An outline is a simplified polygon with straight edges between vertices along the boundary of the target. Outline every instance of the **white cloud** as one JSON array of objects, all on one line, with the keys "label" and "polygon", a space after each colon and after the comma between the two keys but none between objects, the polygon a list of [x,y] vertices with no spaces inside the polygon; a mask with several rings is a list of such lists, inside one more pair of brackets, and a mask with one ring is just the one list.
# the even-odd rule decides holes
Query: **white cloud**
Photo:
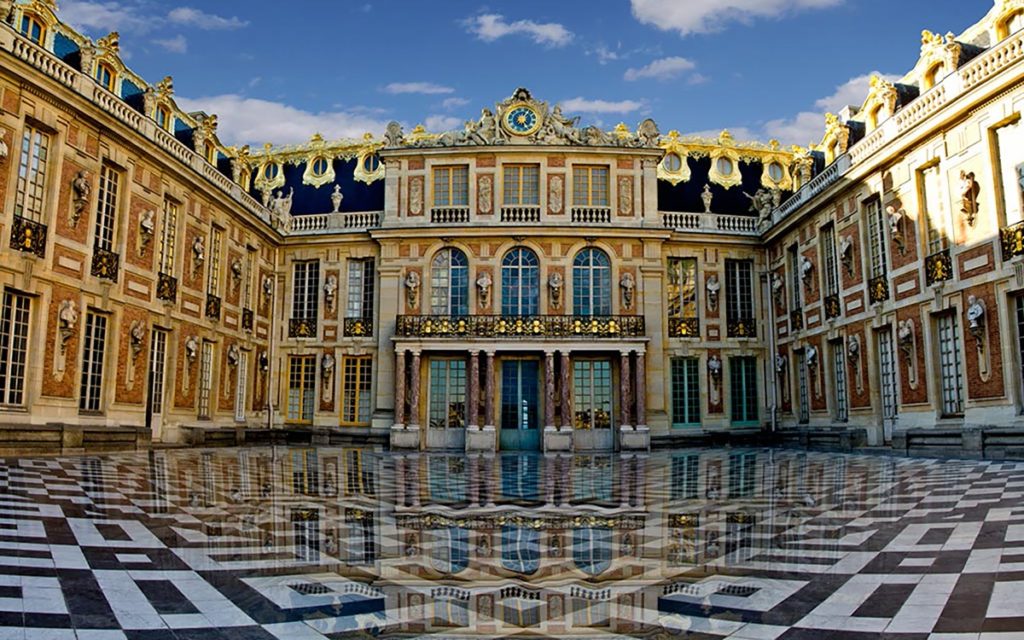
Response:
[{"label": "white cloud", "polygon": [[555,47],[565,46],[573,39],[574,34],[559,23],[539,23],[532,20],[518,20],[510,23],[506,21],[503,15],[497,14],[482,14],[462,21],[469,32],[486,42],[492,42],[500,38],[510,35],[525,35],[538,44]]},{"label": "white cloud", "polygon": [[455,93],[453,88],[429,82],[395,82],[385,86],[383,90],[388,93],[393,94],[444,94]]},{"label": "white cloud", "polygon": [[597,56],[599,64],[604,65],[611,61],[617,61],[620,57],[618,51],[612,50],[604,45],[599,45],[596,49],[588,53],[592,53]]},{"label": "white cloud", "polygon": [[267,141],[278,145],[307,142],[314,132],[318,132],[328,139],[360,137],[366,132],[383,133],[386,122],[347,110],[327,112],[310,112],[283,103],[246,97],[235,94],[224,94],[193,99],[177,96],[176,101],[181,108],[188,112],[200,110],[219,116],[218,134],[225,144],[248,144],[261,147]]},{"label": "white cloud", "polygon": [[878,75],[890,81],[896,81],[900,76],[892,74],[881,74],[876,72],[855,77],[838,86],[833,93],[815,101],[813,110],[799,112],[791,118],[777,119],[766,122],[763,128],[767,137],[777,139],[786,144],[796,144],[805,145],[811,142],[818,143],[824,134],[824,113],[829,112],[836,112],[847,106],[860,107],[868,94],[871,75]]},{"label": "white cloud", "polygon": [[710,81],[710,78],[702,74],[698,73],[693,73],[687,80],[687,84],[693,85],[697,85],[706,83]]},{"label": "white cloud", "polygon": [[231,30],[245,27],[250,23],[235,16],[229,18],[207,13],[201,10],[190,7],[177,7],[169,12],[167,17],[169,21],[178,24],[194,26],[204,30]]},{"label": "white cloud", "polygon": [[645,105],[641,102],[633,100],[612,101],[587,99],[582,97],[576,97],[560,103],[565,112],[571,113],[575,112],[584,113],[623,114],[633,112],[640,109]]},{"label": "white cloud", "polygon": [[452,97],[450,98],[446,98],[442,103],[442,107],[447,110],[450,110],[464,106],[465,106],[471,102],[467,99],[459,97]]},{"label": "white cloud", "polygon": [[184,35],[180,34],[170,39],[154,39],[153,42],[171,53],[186,53],[188,48],[187,40]]},{"label": "white cloud", "polygon": [[457,130],[461,130],[465,124],[460,118],[444,115],[431,115],[426,118],[424,122],[425,128],[431,132],[441,132]]},{"label": "white cloud", "polygon": [[660,80],[669,80],[695,68],[695,63],[685,58],[677,56],[658,59],[640,68],[628,68],[623,76],[626,81],[634,81],[648,78]]},{"label": "white cloud", "polygon": [[758,18],[776,18],[799,10],[828,8],[842,4],[845,0],[631,0],[632,11],[635,18],[640,21],[666,31],[676,31],[683,36],[695,33],[706,33],[722,30],[730,21],[748,24]]},{"label": "white cloud", "polygon": [[116,1],[63,0],[59,13],[61,20],[83,31],[102,33],[107,33],[111,31],[143,33],[152,28],[153,24],[149,18],[138,11],[137,7]]}]

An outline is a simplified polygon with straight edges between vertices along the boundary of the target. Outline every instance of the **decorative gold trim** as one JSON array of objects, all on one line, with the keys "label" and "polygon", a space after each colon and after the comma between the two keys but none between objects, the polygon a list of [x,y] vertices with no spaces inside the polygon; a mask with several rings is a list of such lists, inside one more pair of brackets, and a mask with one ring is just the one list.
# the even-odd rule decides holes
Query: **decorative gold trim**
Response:
[{"label": "decorative gold trim", "polygon": [[353,175],[354,180],[370,184],[385,177],[385,165],[378,157],[378,167],[372,172],[366,170],[365,165],[367,159],[377,154],[384,143],[374,140],[372,135],[368,133],[364,135],[364,145],[359,151],[356,157],[356,164]]},{"label": "decorative gold trim", "polygon": [[[666,181],[675,186],[681,182],[689,181],[691,174],[687,159],[689,155],[688,147],[680,140],[680,134],[678,130],[672,130],[659,141],[659,146],[666,151],[657,168],[657,178]],[[680,168],[675,171],[671,171],[665,167],[665,159],[672,154],[677,155],[681,161]]]},{"label": "decorative gold trim", "polygon": [[848,149],[851,130],[849,126],[841,120],[837,115],[830,113],[825,114],[826,129],[820,146],[825,150],[825,156],[826,164],[830,164],[838,157],[846,153]]},{"label": "decorative gold trim", "polygon": [[[501,118],[501,124],[503,129],[511,136],[524,137],[528,137],[536,133],[541,127],[543,123],[543,118],[541,114],[533,104],[525,101],[518,101],[508,105]],[[527,109],[533,113],[535,120],[533,126],[526,130],[518,130],[513,128],[509,122],[509,118],[514,110],[521,108]]]},{"label": "decorative gold trim", "polygon": [[[742,177],[739,166],[740,154],[734,147],[734,140],[730,132],[723,130],[719,137],[719,146],[710,151],[711,167],[709,173],[709,181],[728,189],[738,186],[742,183]],[[732,171],[727,174],[721,172],[718,167],[720,159],[729,159],[732,164]]]},{"label": "decorative gold trim", "polygon": [[[777,140],[770,140],[767,144],[758,142],[736,142],[730,132],[724,130],[716,140],[692,136],[682,137],[678,130],[671,130],[659,140],[658,146],[666,152],[657,168],[657,177],[674,185],[691,180],[691,172],[686,158],[711,157],[711,181],[727,188],[741,184],[740,162],[760,162],[763,166],[761,185],[770,189],[790,190],[793,185],[793,176],[798,164],[808,157],[808,150],[795,145],[785,150]],[[727,157],[733,161],[735,169],[728,177],[718,172],[714,162],[721,157]],[[669,171],[664,164],[664,159],[670,154],[677,154],[682,161],[679,171]],[[768,165],[777,161],[783,168],[783,178],[778,181],[772,180],[768,172]]]}]

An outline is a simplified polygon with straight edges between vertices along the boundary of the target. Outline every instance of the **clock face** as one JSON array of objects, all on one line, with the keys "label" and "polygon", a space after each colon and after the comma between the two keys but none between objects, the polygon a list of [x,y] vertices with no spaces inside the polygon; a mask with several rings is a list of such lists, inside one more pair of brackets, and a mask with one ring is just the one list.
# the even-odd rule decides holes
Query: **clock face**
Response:
[{"label": "clock face", "polygon": [[519,105],[513,107],[507,111],[503,120],[506,127],[511,134],[522,136],[527,136],[537,131],[540,127],[540,122],[537,112],[531,107],[527,105]]}]

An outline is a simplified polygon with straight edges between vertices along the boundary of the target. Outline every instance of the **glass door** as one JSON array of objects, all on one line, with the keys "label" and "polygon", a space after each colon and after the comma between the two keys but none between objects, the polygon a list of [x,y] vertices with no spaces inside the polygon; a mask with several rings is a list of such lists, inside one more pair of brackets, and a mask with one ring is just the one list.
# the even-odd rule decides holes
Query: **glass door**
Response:
[{"label": "glass door", "polygon": [[538,450],[540,441],[539,431],[539,366],[537,360],[507,360],[502,362],[500,449],[505,450]]},{"label": "glass door", "polygon": [[881,386],[882,414],[884,439],[887,444],[892,441],[893,428],[897,418],[898,410],[898,403],[896,373],[891,329],[887,328],[877,332]]}]

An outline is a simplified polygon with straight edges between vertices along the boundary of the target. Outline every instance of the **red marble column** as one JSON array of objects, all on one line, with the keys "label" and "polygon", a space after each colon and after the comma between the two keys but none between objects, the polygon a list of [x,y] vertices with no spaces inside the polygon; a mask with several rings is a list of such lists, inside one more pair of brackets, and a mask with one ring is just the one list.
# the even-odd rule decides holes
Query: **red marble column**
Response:
[{"label": "red marble column", "polygon": [[545,415],[544,424],[545,428],[555,428],[555,388],[554,355],[554,351],[547,351],[545,354]]},{"label": "red marble column", "polygon": [[420,424],[420,409],[419,405],[420,393],[420,383],[421,355],[419,351],[413,351],[411,366],[410,397],[410,408],[409,423],[410,427],[419,428]]},{"label": "red marble column", "polygon": [[485,371],[485,426],[495,427],[494,405],[495,387],[495,353],[489,350],[485,355],[486,356]]},{"label": "red marble column", "polygon": [[630,417],[631,413],[630,408],[630,379],[631,375],[630,370],[630,353],[627,351],[621,352],[620,365],[620,427],[630,426]]},{"label": "red marble column", "polygon": [[571,395],[572,373],[572,367],[569,353],[565,351],[561,351],[561,374],[560,378],[561,392],[561,429],[572,429],[573,423],[573,412]]},{"label": "red marble column", "polygon": [[638,351],[636,359],[636,379],[635,388],[636,422],[636,426],[641,427],[646,427],[646,378],[645,353]]},{"label": "red marble column", "polygon": [[468,414],[466,418],[468,427],[475,429],[479,428],[479,351],[469,351],[470,362],[467,389],[468,400],[467,405]]},{"label": "red marble column", "polygon": [[406,368],[406,354],[404,349],[396,350],[395,377],[395,397],[394,412],[395,416],[394,420],[395,424],[404,426],[405,410]]}]

